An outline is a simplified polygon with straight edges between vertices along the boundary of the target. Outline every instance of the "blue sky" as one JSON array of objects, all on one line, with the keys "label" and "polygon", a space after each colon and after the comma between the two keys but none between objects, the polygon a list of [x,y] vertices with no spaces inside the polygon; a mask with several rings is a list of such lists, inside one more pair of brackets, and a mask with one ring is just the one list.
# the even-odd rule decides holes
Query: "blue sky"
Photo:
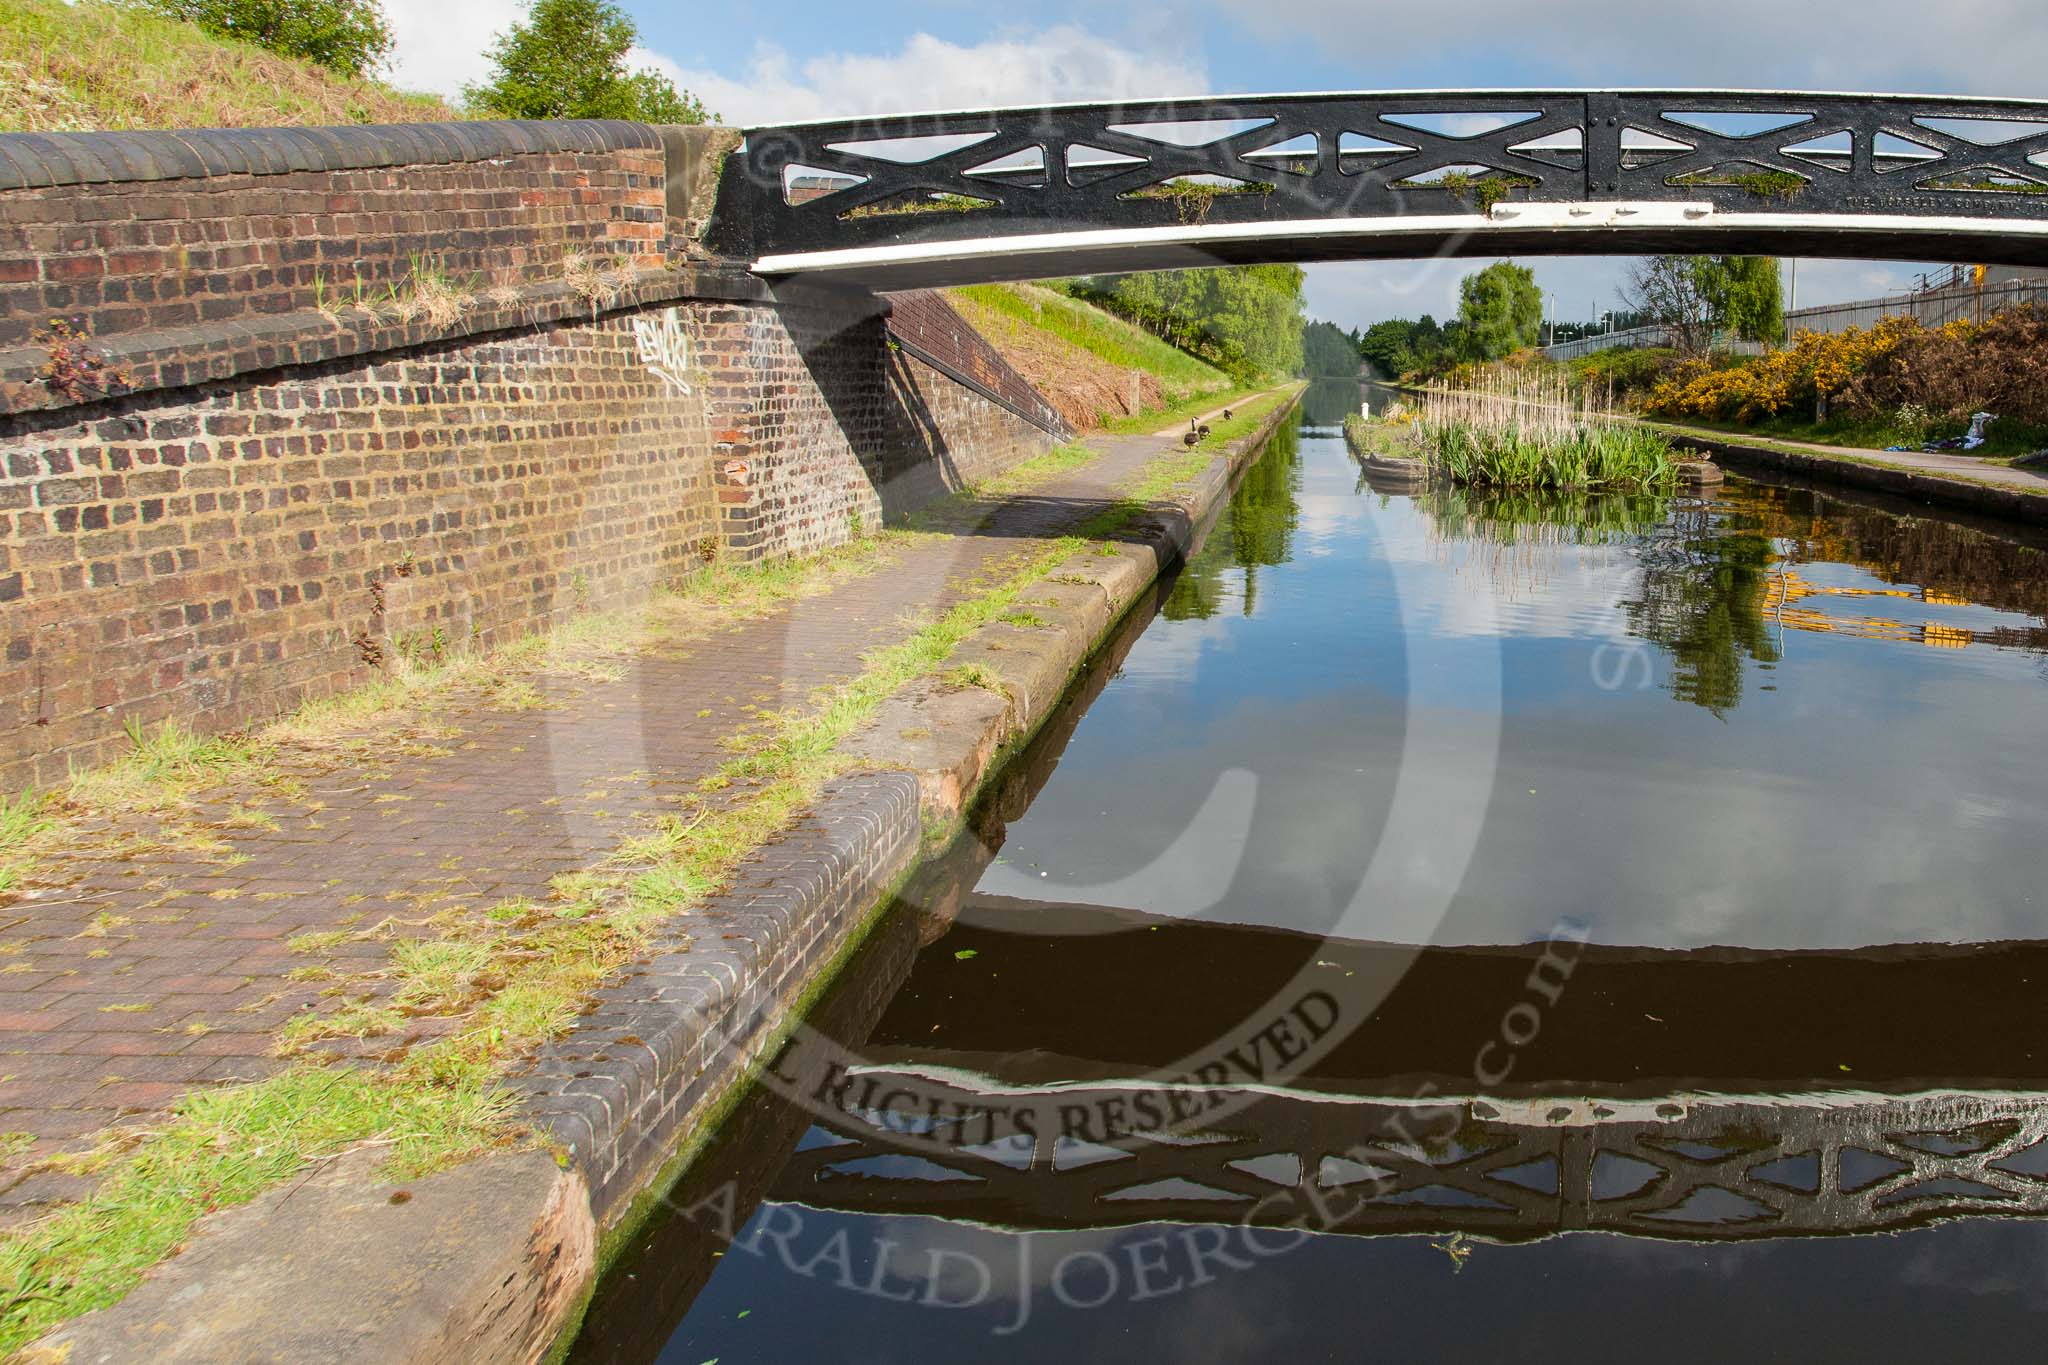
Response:
[{"label": "blue sky", "polygon": [[[1912,0],[1649,0],[1633,5],[1566,0],[1535,7],[1518,0],[1467,0],[1455,5],[1319,0],[1191,0],[1170,4],[877,0],[856,4],[793,0],[687,7],[623,0],[642,31],[641,60],[674,76],[729,122],[747,124],[853,114],[1150,95],[1316,90],[1612,85],[1911,91],[2041,97],[2048,86],[2048,33],[2035,0],[1956,0],[1937,8]],[[398,36],[397,78],[407,86],[451,92],[481,75],[488,36],[520,16],[521,0],[385,0]],[[1388,316],[1454,312],[1457,279],[1478,262],[1331,264],[1310,269],[1311,311],[1348,327]],[[1530,261],[1561,318],[1584,317],[1613,304],[1622,264],[1609,258]],[[1921,266],[1821,260],[1800,265],[1800,302],[1817,304],[1902,288]]]}]

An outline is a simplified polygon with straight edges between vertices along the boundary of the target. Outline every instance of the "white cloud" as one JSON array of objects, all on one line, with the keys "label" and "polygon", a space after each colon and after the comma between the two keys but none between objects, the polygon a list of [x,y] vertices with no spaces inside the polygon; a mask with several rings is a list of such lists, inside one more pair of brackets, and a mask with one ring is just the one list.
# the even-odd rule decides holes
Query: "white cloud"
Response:
[{"label": "white cloud", "polygon": [[523,17],[526,7],[522,0],[388,0],[384,7],[394,35],[393,83],[403,88],[459,97],[463,85],[482,81],[490,70],[486,52],[495,37]]},{"label": "white cloud", "polygon": [[1205,93],[1211,82],[1201,58],[1164,50],[1133,49],[1069,24],[1037,32],[1010,35],[964,46],[919,32],[895,52],[883,54],[834,53],[798,60],[771,43],[759,46],[743,72],[736,75],[684,67],[658,53],[636,48],[632,61],[656,68],[699,97],[727,123],[744,126],[862,115]]}]

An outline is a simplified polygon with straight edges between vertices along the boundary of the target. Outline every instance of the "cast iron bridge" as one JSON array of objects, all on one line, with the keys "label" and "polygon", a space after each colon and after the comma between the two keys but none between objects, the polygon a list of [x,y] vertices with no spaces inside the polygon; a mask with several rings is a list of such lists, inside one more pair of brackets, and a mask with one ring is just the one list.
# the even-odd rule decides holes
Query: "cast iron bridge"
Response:
[{"label": "cast iron bridge", "polygon": [[1223,263],[1473,255],[1723,251],[2048,264],[2048,102],[1881,95],[1628,90],[1334,94],[1224,97],[896,116],[753,129],[723,167],[710,244],[768,276],[813,276],[890,287]]}]

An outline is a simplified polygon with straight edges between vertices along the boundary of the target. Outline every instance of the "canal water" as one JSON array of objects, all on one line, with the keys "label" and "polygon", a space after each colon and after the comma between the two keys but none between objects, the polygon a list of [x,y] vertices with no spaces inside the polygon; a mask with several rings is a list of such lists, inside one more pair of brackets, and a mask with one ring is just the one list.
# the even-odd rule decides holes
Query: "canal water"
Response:
[{"label": "canal water", "polygon": [[1855,494],[1737,478],[1699,494],[1602,497],[1375,491],[1349,456],[1337,425],[1360,389],[1319,385],[1249,471],[1190,561],[1125,623],[953,850],[888,913],[796,1038],[607,1274],[571,1358],[588,1362],[1004,1361],[1957,1359],[1980,1351],[2030,1356],[2048,1322],[2048,903],[2040,812],[2048,807],[2048,562],[2038,536]]}]

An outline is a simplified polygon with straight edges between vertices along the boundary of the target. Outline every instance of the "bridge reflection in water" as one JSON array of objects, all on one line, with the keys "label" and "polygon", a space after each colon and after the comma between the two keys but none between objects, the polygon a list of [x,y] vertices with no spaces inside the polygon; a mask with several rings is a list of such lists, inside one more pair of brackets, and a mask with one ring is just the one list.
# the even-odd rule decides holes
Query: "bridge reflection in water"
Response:
[{"label": "bridge reflection in water", "polygon": [[[1509,1245],[1589,1231],[1661,1243],[1730,1243],[1890,1233],[1965,1220],[2031,1220],[2048,1213],[2048,1060],[2030,1055],[2031,982],[2048,980],[2048,944],[1909,946],[1842,952],[1584,950],[1570,973],[1568,997],[1523,1049],[1513,1079],[1470,1094],[1474,1035],[1446,1026],[1444,1001],[1514,998],[1541,950],[1407,950],[1220,925],[1164,925],[1130,912],[966,900],[948,924],[906,906],[891,915],[813,1021],[848,1052],[799,1041],[777,1065],[797,1103],[764,1089],[747,1098],[628,1263],[602,1290],[577,1360],[653,1360],[734,1244],[759,1254],[761,1234],[867,1218],[885,1239],[922,1220],[978,1246],[995,1236],[1169,1227],[1218,1229],[1212,1236],[1427,1237]],[[1175,1129],[1136,1119],[1173,1108],[1154,1085],[1114,1079],[1164,1065],[1287,972],[1303,948],[1341,973],[1406,960],[1407,972],[1365,1025],[1286,1090],[1199,1093],[1222,1108]],[[989,922],[1097,914],[1120,922],[1096,937],[1035,939]],[[1213,1004],[1195,1015],[1158,1008],[1166,995]],[[1130,955],[1143,951],[1158,981],[1151,987],[1131,974]],[[1654,1066],[1719,1061],[1684,1075]],[[1022,1111],[1035,1113],[1034,1137],[1016,1132]],[[951,874],[969,886],[983,856]],[[964,981],[976,961],[1003,965]],[[829,1244],[815,1231],[803,1255]]]},{"label": "bridge reflection in water", "polygon": [[[2007,1341],[2028,1322],[2048,1206],[2048,1050],[2033,1047],[2048,956],[2028,911],[1981,919],[1988,943],[1876,943],[1878,885],[1844,881],[1837,918],[1783,904],[1790,883],[1745,874],[1747,826],[1714,826],[1709,772],[1698,827],[1663,829],[1654,860],[1718,849],[1749,941],[1843,946],[1719,947],[1664,903],[1622,912],[1614,930],[1665,945],[1514,944],[1526,923],[1473,918],[1496,946],[1409,947],[1050,899],[1021,870],[1074,836],[1032,801],[1063,759],[1061,796],[1089,790],[1075,727],[1131,724],[1104,689],[1123,671],[1125,696],[1147,675],[1132,647],[1149,626],[1210,631],[1290,606],[1314,530],[1298,510],[1356,477],[1305,435],[1252,471],[1218,534],[1120,632],[983,806],[982,827],[905,894],[776,1065],[784,1084],[746,1097],[597,1295],[575,1360],[729,1358],[1167,1358],[1183,1321],[1220,1334],[1171,1358],[1347,1358],[1361,1335],[1426,1356],[1606,1359],[1602,1346],[1656,1332],[1661,1359],[1728,1359],[1747,1340],[1777,1352],[1946,1355]],[[2031,677],[2048,599],[2037,540],[1954,518],[1928,522],[1880,498],[1816,496],[1788,482],[1693,498],[1577,506],[1563,555],[1612,544],[1626,566],[1600,616],[1671,661],[1640,701],[1679,724],[1770,725],[1825,650],[1904,677]],[[1269,1276],[1244,1275],[1213,1304],[1119,1304],[1004,1338],[1011,1306],[935,1314],[851,1287],[915,1284],[928,1248],[1018,1276],[1058,1256],[1126,1255],[1163,1235],[1285,1245],[1297,1227],[1315,1233]],[[1501,602],[1556,591],[1540,534],[1559,509],[1471,497],[1421,496],[1389,513],[1427,519],[1450,572]],[[1160,1087],[1263,1012],[1321,986],[1360,1007],[1297,1075]],[[1949,873],[1982,848],[1966,819],[1920,830]],[[1964,901],[1934,876],[1918,921],[1939,933]],[[1517,1244],[1455,1283],[1441,1249]],[[1821,840],[1808,856],[1831,876],[1866,852]],[[1971,635],[1964,650],[1931,649],[1937,624]],[[1615,1289],[1618,1274],[1657,1274],[1657,1292]],[[1539,1027],[1500,1014],[1519,1001],[1541,1006]],[[1698,1341],[1666,1329],[1697,1318]]]},{"label": "bridge reflection in water", "polygon": [[[972,898],[868,1033],[859,1068],[815,1090],[836,1107],[768,1189],[767,1198],[845,1211],[928,1214],[1021,1228],[1088,1228],[1160,1221],[1312,1226],[1338,1233],[1453,1231],[1519,1241],[1575,1229],[1714,1239],[1889,1230],[1959,1216],[2048,1213],[2048,1056],[2032,1057],[2033,982],[2048,981],[2048,944],[1900,945],[1849,951],[1650,950],[1606,947],[1414,949],[1320,939],[1280,929],[1180,922],[1105,908]],[[1183,1085],[1167,1091],[1150,1081],[1262,1013],[1296,975],[1387,987],[1370,1017],[1276,1093]],[[1448,1026],[1444,1002],[1537,1000],[1554,993],[1570,1004],[1501,1032],[1533,1033],[1508,1052],[1464,1018]]]},{"label": "bridge reflection in water", "polygon": [[[911,1143],[880,1114],[823,1126],[833,1141],[797,1152],[767,1195],[772,1200],[850,1212],[933,1215],[1032,1230],[1213,1222],[1347,1234],[1460,1232],[1503,1242],[1587,1229],[1664,1238],[1727,1239],[1889,1231],[1967,1215],[2039,1216],[2048,1206],[2048,1093],[1943,1093],[1902,1097],[1856,1094],[1773,1097],[1680,1094],[1656,1101],[1588,1102],[1579,1097],[1457,1101],[1449,1110],[1465,1115],[1443,1139],[1407,1142],[1389,1135],[1417,1129],[1417,1104],[1313,1095],[1260,1096],[1222,1122],[1190,1134],[1118,1133],[1110,1146],[1059,1138],[1001,1149],[963,1147],[935,1157],[929,1129]],[[1018,1094],[935,1086],[922,1075],[876,1074],[885,1089],[952,1102],[972,1111],[1017,1103]],[[1068,1089],[1041,1098],[1096,1113],[1135,1102],[1136,1090]]]}]

